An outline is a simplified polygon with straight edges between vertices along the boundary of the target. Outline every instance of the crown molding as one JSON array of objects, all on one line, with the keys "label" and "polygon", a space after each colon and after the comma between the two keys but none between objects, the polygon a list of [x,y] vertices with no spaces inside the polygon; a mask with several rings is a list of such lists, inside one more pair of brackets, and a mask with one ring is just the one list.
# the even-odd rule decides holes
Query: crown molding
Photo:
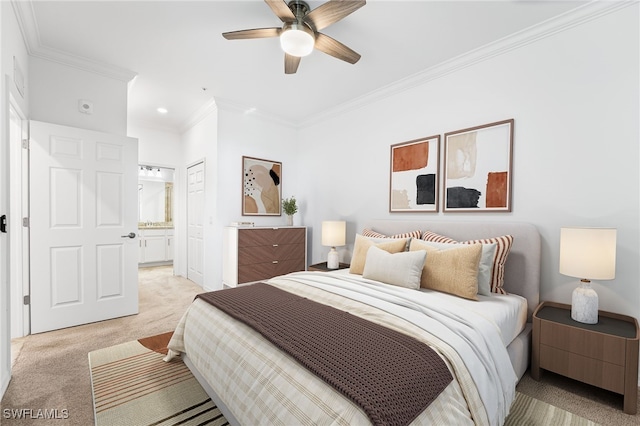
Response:
[{"label": "crown molding", "polygon": [[111,78],[125,82],[131,81],[137,74],[136,72],[102,62],[71,54],[43,45],[41,41],[32,1],[11,0],[12,5],[27,51],[30,56],[54,62],[99,75]]},{"label": "crown molding", "polygon": [[298,128],[303,128],[311,126],[360,108],[372,103],[414,88],[457,71],[530,44],[632,5],[638,4],[638,0],[595,0],[567,12],[463,54],[363,95],[317,114],[296,124]]},{"label": "crown molding", "polygon": [[204,104],[193,114],[187,119],[179,129],[179,133],[182,134],[189,130],[210,115],[216,113],[218,110],[218,106],[215,99],[211,99]]}]

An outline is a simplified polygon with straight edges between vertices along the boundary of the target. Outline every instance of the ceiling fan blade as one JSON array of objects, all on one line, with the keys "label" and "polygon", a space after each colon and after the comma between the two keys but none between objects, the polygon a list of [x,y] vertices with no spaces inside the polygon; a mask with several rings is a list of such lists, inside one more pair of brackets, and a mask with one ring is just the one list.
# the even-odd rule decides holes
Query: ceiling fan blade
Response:
[{"label": "ceiling fan blade", "polygon": [[224,38],[229,40],[244,39],[268,38],[273,37],[278,37],[283,29],[280,28],[262,28],[258,29],[252,29],[242,30],[236,31],[226,32],[222,34]]},{"label": "ceiling fan blade", "polygon": [[355,64],[362,56],[345,45],[327,35],[318,32],[316,36],[315,48],[329,55],[352,64]]},{"label": "ceiling fan blade", "polygon": [[303,21],[309,24],[318,31],[344,18],[366,4],[366,0],[331,0],[328,2],[323,4],[310,12],[304,17]]},{"label": "ceiling fan blade", "polygon": [[296,73],[297,70],[300,62],[301,61],[301,57],[299,57],[291,55],[285,53],[285,74],[292,74]]},{"label": "ceiling fan blade", "polygon": [[277,17],[283,22],[288,23],[292,22],[296,20],[296,18],[292,11],[284,0],[265,0],[265,1]]}]

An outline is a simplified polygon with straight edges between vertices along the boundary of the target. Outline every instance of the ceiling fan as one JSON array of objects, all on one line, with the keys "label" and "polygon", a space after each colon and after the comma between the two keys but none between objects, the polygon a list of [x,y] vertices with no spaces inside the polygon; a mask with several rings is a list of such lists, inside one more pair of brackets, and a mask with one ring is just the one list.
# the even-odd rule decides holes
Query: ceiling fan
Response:
[{"label": "ceiling fan", "polygon": [[331,0],[311,11],[307,2],[299,0],[292,0],[287,3],[283,0],[264,0],[275,14],[284,24],[281,28],[278,27],[251,29],[228,32],[222,34],[227,40],[280,37],[281,46],[285,53],[285,74],[293,74],[297,71],[301,58],[312,52],[314,48],[341,60],[354,64],[360,59],[361,55],[338,41],[324,34],[319,31],[344,18],[366,4],[366,0]]}]

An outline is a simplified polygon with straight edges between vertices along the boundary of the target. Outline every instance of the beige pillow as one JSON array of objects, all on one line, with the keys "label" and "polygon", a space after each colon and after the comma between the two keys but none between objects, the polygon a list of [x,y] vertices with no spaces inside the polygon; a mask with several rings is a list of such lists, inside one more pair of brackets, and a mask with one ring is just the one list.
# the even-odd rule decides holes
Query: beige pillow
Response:
[{"label": "beige pillow", "polygon": [[[478,268],[478,294],[486,296],[491,296],[491,285],[496,247],[496,243],[492,244],[482,244],[482,253]],[[460,247],[459,243],[445,243],[426,241],[421,240],[420,242],[431,246],[440,250]]]},{"label": "beige pillow", "polygon": [[367,253],[370,247],[375,246],[390,253],[398,253],[406,250],[407,239],[402,238],[400,239],[391,239],[387,242],[377,243],[369,239],[358,234],[356,234],[353,253],[350,266],[350,273],[362,275],[366,261]]},{"label": "beige pillow", "polygon": [[390,253],[375,246],[371,246],[368,251],[363,273],[363,278],[369,279],[389,284],[412,289],[419,289],[422,271],[425,263],[426,251],[422,250],[410,252]]},{"label": "beige pillow", "polygon": [[423,231],[422,240],[434,242],[445,243],[476,244],[496,244],[494,256],[494,262],[492,267],[491,292],[502,294],[507,294],[503,287],[504,283],[505,265],[507,258],[513,243],[513,236],[509,235],[505,235],[497,237],[481,239],[470,240],[459,242],[445,236],[429,231]]},{"label": "beige pillow", "polygon": [[440,250],[419,240],[411,240],[410,251],[427,250],[427,255],[421,278],[421,287],[448,293],[472,300],[477,300],[478,284],[478,273],[479,263],[482,253],[482,244],[465,244],[458,247],[448,248]]}]

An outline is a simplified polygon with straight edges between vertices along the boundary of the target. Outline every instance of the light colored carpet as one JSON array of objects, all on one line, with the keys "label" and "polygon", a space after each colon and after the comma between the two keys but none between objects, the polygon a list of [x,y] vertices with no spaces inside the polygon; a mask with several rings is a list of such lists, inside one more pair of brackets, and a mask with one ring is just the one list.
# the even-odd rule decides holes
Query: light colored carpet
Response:
[{"label": "light colored carpet", "polygon": [[540,381],[533,380],[527,371],[515,389],[519,392],[579,415],[598,424],[616,426],[640,426],[640,395],[638,399],[638,414],[634,415],[625,414],[622,410],[623,406],[623,396],[558,375],[544,370]]}]

